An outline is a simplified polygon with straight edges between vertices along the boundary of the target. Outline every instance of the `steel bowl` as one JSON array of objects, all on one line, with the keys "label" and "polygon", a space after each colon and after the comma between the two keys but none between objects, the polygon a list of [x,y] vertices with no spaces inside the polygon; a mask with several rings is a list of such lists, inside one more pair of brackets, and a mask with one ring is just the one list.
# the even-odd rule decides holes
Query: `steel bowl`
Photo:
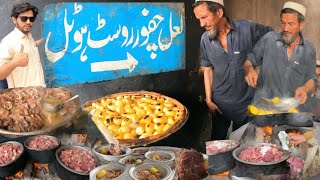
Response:
[{"label": "steel bowl", "polygon": [[[172,152],[159,150],[155,150],[157,151],[148,151],[145,155],[146,159],[147,159],[152,162],[161,163],[163,163],[171,167],[173,167],[175,164],[175,156]],[[161,156],[166,158],[169,160],[158,160],[154,159],[154,156],[158,156],[156,155]]]},{"label": "steel bowl", "polygon": [[[138,156],[134,156],[131,155],[127,156],[123,158],[121,158],[118,162],[121,164],[128,166],[132,166],[139,165],[144,162],[145,158],[146,160],[145,156],[142,155]],[[137,164],[136,163],[130,164],[125,162],[130,159],[134,159],[135,160],[140,159],[141,161],[141,163]]]},{"label": "steel bowl", "polygon": [[[34,162],[39,163],[49,163],[55,160],[55,152],[59,147],[61,144],[60,140],[53,136],[45,135],[35,135],[37,136],[32,136],[27,138],[24,142],[24,145],[26,149],[26,151],[28,155]],[[29,144],[32,139],[36,137],[45,137],[49,138],[58,142],[58,146],[50,148],[51,149],[36,149],[29,147]]]},{"label": "steel bowl", "polygon": [[238,161],[242,163],[253,165],[272,165],[280,163],[286,160],[290,157],[290,152],[277,145],[276,146],[282,153],[283,151],[283,157],[279,160],[271,162],[251,162],[240,159],[239,156],[241,152],[249,147],[254,146],[260,146],[264,145],[269,146],[274,146],[274,144],[268,143],[257,143],[255,144],[245,144],[241,146],[234,150],[232,154],[234,158]]},{"label": "steel bowl", "polygon": [[110,147],[110,144],[108,144],[106,145],[98,146],[93,149],[93,151],[99,158],[100,159],[106,161],[119,161],[120,159],[129,155],[131,155],[132,151],[131,148],[130,148],[126,146],[121,146],[121,151],[124,153],[120,155],[109,155],[103,154],[99,152],[100,150],[101,149],[105,147],[107,148]]},{"label": "steel bowl", "polygon": [[137,180],[137,173],[141,170],[148,170],[152,167],[156,167],[159,171],[162,176],[163,176],[162,180],[169,180],[169,179],[172,175],[173,172],[172,172],[171,168],[167,165],[162,163],[158,163],[154,162],[155,163],[144,163],[138,166],[131,167],[129,171],[129,174],[132,179]]},{"label": "steel bowl", "polygon": [[97,156],[93,153],[92,153],[90,149],[86,147],[73,145],[68,145],[66,146],[62,146],[56,150],[55,155],[55,156],[57,160],[55,164],[56,170],[60,178],[65,179],[87,179],[89,175],[89,171],[88,173],[84,172],[80,172],[72,169],[68,167],[61,161],[59,157],[60,153],[64,150],[77,149],[83,150],[91,152],[91,154],[94,159],[96,167],[99,166],[100,166],[100,162]]},{"label": "steel bowl", "polygon": [[97,173],[101,170],[121,170],[122,172],[122,174],[116,178],[113,178],[113,180],[121,180],[126,179],[128,168],[127,166],[119,164],[119,163],[114,162],[110,162],[110,163],[102,165],[98,167],[97,167],[90,172],[90,180],[96,180],[97,178]]},{"label": "steel bowl", "polygon": [[0,166],[0,177],[5,179],[5,177],[14,175],[15,174],[24,168],[26,164],[27,160],[23,145],[21,143],[14,141],[6,141],[8,142],[1,143],[0,146],[5,144],[9,144],[9,143],[18,145],[22,147],[23,149],[21,153],[17,158],[12,161],[8,163],[2,164]]},{"label": "steel bowl", "polygon": [[144,156],[146,152],[150,151],[151,148],[149,147],[136,147],[138,148],[133,148],[132,151],[132,155],[134,156],[138,156],[143,155]]}]

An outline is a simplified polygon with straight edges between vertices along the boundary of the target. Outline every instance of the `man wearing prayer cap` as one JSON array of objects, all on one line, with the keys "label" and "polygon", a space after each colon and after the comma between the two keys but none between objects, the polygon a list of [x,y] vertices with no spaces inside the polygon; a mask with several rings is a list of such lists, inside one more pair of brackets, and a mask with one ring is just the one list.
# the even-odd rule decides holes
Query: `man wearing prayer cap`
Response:
[{"label": "man wearing prayer cap", "polygon": [[[295,97],[300,103],[299,110],[311,112],[310,101],[306,101],[313,91],[315,86],[316,78],[316,51],[313,45],[303,37],[301,30],[303,29],[305,22],[306,9],[303,5],[293,2],[286,2],[281,10],[280,17],[282,28],[282,32],[270,32],[260,39],[258,43],[255,46],[252,53],[248,55],[247,60],[244,65],[244,69],[246,73],[246,80],[249,86],[256,88],[254,101],[258,103],[262,96],[264,98],[283,97]],[[253,67],[261,66],[259,76]]]},{"label": "man wearing prayer cap", "polygon": [[251,103],[254,92],[252,88],[248,87],[244,80],[245,75],[242,66],[246,59],[246,55],[251,51],[255,43],[267,32],[272,31],[271,27],[265,26],[246,20],[233,20],[225,16],[225,10],[223,0],[196,0],[192,7],[196,18],[200,21],[200,26],[206,29],[201,38],[200,46],[201,60],[201,65],[204,70],[204,81],[206,97],[206,102],[209,109],[214,112],[212,122],[212,140],[225,139],[231,122],[233,120],[233,130],[235,130],[250,120],[248,115],[247,106]]}]

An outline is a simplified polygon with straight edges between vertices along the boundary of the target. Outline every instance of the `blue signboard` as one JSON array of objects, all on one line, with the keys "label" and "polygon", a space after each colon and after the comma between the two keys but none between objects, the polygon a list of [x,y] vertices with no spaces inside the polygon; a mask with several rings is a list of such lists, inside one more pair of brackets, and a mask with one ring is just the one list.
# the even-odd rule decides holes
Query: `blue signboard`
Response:
[{"label": "blue signboard", "polygon": [[50,86],[60,86],[90,82],[94,82],[132,76],[172,71],[185,68],[185,26],[184,3],[93,3],[61,3],[48,5],[44,8],[43,17],[43,35],[45,38],[45,69],[46,83]]}]

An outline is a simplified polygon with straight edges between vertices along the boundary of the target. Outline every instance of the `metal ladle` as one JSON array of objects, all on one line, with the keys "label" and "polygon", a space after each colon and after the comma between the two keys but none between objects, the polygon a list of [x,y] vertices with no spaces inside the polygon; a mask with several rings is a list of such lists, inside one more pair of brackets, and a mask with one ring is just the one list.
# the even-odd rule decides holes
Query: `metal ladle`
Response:
[{"label": "metal ladle", "polygon": [[42,98],[41,102],[42,106],[43,109],[48,112],[57,112],[61,110],[62,109],[63,109],[65,103],[66,103],[75,99],[79,97],[78,95],[74,95],[74,96],[63,102],[62,103],[60,99],[58,99]]}]

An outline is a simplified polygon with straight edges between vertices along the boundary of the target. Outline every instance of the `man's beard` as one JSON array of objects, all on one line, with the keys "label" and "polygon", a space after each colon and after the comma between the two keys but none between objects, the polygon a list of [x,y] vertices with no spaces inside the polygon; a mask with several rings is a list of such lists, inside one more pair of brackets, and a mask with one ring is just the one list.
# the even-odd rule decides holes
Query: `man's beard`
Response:
[{"label": "man's beard", "polygon": [[210,41],[214,40],[216,37],[218,33],[218,28],[216,27],[214,27],[213,31],[208,31],[208,36]]},{"label": "man's beard", "polygon": [[296,36],[294,35],[290,37],[292,38],[288,38],[282,34],[282,38],[283,40],[286,45],[290,45],[296,38]]}]

